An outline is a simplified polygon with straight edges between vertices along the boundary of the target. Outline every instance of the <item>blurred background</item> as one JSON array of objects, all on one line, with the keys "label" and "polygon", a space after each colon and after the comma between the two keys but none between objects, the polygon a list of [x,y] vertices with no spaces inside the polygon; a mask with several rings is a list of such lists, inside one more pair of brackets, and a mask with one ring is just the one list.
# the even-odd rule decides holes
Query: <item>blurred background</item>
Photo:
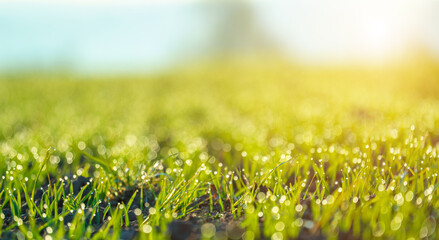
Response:
[{"label": "blurred background", "polygon": [[0,72],[4,73],[31,70],[51,71],[60,69],[85,74],[104,74],[146,73],[162,71],[215,59],[241,58],[246,59],[268,59],[279,58],[305,65],[342,65],[346,64],[377,65],[409,59],[418,53],[433,59],[439,59],[439,1],[351,1],[347,0],[325,1],[309,0],[287,1],[87,1],[42,1],[0,1]]}]

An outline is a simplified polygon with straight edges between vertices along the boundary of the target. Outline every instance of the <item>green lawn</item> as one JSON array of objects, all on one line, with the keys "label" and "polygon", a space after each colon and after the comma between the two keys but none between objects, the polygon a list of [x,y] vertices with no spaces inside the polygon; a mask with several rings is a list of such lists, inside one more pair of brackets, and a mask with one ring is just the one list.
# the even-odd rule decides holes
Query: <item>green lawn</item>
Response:
[{"label": "green lawn", "polygon": [[23,239],[120,239],[200,239],[256,239],[333,238],[438,239],[439,195],[438,191],[439,151],[439,64],[427,60],[382,68],[342,67],[307,67],[278,62],[271,64],[233,62],[208,64],[150,76],[82,77],[78,79],[68,74],[25,74],[12,77],[5,74],[0,82],[0,211],[1,237]]}]

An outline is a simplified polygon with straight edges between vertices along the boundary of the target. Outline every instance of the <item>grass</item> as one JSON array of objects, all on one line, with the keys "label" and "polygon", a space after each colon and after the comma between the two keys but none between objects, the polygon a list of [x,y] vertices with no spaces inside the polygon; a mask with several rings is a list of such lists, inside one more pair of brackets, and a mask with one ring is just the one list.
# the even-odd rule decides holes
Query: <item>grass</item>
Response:
[{"label": "grass", "polygon": [[439,204],[438,184],[439,156],[439,64],[429,61],[419,61],[385,68],[309,68],[280,62],[270,65],[237,62],[200,66],[151,77],[135,76],[106,79],[70,80],[72,76],[58,76],[54,80],[47,76],[21,76],[14,80],[6,76],[0,83],[0,169],[2,174],[0,182],[0,233],[3,238],[32,239],[117,239],[121,238],[160,239],[182,236],[206,239],[238,238],[253,239],[330,238],[437,239]]}]

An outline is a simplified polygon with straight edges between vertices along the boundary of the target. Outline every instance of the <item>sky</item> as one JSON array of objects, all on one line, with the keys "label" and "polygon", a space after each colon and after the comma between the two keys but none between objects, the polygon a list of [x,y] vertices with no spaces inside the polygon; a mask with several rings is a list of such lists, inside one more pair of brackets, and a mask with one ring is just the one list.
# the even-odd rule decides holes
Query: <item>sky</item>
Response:
[{"label": "sky", "polygon": [[308,0],[286,1],[198,1],[102,1],[40,1],[0,1],[0,71],[15,70],[30,68],[54,69],[66,66],[75,70],[87,72],[136,71],[151,71],[171,67],[183,62],[198,61],[215,57],[218,52],[227,51],[240,53],[239,49],[246,47],[255,51],[268,43],[281,53],[293,59],[309,63],[327,63],[356,61],[375,62],[400,57],[413,47],[422,47],[439,57],[439,1],[428,0],[422,1],[395,0],[390,1]]}]

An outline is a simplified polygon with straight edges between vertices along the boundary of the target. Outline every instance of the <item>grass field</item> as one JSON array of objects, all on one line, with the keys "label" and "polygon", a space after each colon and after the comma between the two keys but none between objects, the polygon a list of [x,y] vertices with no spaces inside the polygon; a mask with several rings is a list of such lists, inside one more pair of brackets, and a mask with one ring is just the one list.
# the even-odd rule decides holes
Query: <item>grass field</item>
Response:
[{"label": "grass field", "polygon": [[151,76],[125,76],[79,79],[67,74],[36,74],[4,76],[0,84],[0,185],[1,235],[2,239],[184,239],[373,239],[438,239],[439,195],[438,191],[439,151],[439,64],[431,61],[420,61],[378,68],[354,67],[306,67],[277,61],[271,65],[244,62],[214,63]]}]

